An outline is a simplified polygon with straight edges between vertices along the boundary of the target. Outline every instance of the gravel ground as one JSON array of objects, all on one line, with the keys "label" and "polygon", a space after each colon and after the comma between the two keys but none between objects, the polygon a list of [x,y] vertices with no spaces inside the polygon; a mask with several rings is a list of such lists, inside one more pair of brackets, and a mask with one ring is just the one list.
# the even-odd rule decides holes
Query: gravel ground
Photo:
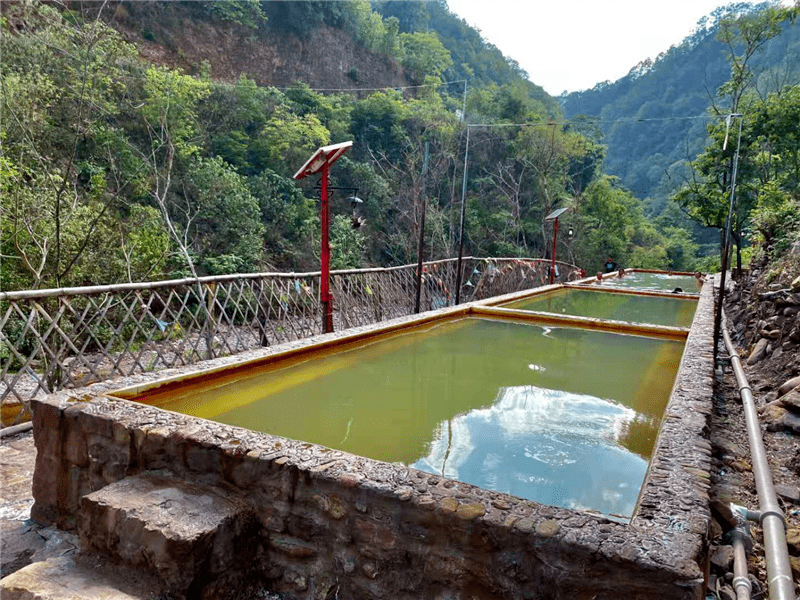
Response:
[{"label": "gravel ground", "polygon": [[[776,306],[770,295],[778,289],[785,289],[788,284],[766,283],[764,275],[755,269],[753,274],[734,283],[724,308],[730,320],[729,327],[741,359],[757,408],[761,409],[778,398],[778,388],[790,379],[800,375],[800,344],[797,337],[800,320],[793,308],[786,312],[786,305]],[[712,476],[712,497],[726,503],[733,502],[751,509],[760,508],[752,471],[749,443],[743,409],[736,379],[723,347],[718,365],[714,414],[712,418],[711,439],[714,449],[714,472]],[[790,559],[792,563],[796,594],[800,597],[800,434],[788,426],[771,421],[765,414],[760,416],[762,436],[772,477],[781,507],[786,517]],[[730,586],[732,579],[731,550],[719,524],[715,522],[711,541],[711,579],[709,583],[709,597],[726,600],[736,598]],[[755,600],[768,598],[766,566],[764,556],[763,533],[759,524],[750,524],[755,544],[748,561]],[[774,334],[768,353],[751,365],[746,364],[759,340],[769,334],[770,329]],[[779,292],[786,299],[790,295]]]}]

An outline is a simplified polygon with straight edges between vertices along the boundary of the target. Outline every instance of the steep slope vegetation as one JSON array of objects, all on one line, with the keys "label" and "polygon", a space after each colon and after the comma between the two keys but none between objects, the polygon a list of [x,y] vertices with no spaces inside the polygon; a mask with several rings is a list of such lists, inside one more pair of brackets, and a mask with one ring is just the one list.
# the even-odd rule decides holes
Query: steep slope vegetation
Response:
[{"label": "steep slope vegetation", "polygon": [[[472,129],[466,191],[465,252],[478,255],[540,256],[548,252],[552,233],[543,219],[555,206],[571,206],[561,225],[574,230],[574,237],[559,240],[559,255],[592,270],[611,252],[622,265],[690,269],[695,249],[684,230],[648,223],[639,200],[599,172],[604,150],[576,128],[552,125],[560,108],[474,31],[463,29],[470,45],[458,46],[458,34],[466,25],[447,11],[446,3],[402,5],[413,12],[381,16],[364,0],[336,2],[74,2],[66,4],[29,0],[0,3],[0,51],[3,57],[1,113],[3,149],[0,166],[3,217],[0,221],[0,286],[3,290],[93,284],[273,269],[312,270],[318,266],[320,226],[315,181],[295,182],[290,177],[316,147],[353,139],[353,148],[331,173],[333,186],[360,190],[362,219],[353,220],[346,192],[333,195],[331,239],[333,268],[402,264],[415,260],[423,206],[427,204],[425,258],[447,258],[456,254],[467,123],[523,125]],[[430,28],[405,27],[423,7]],[[465,103],[462,86],[447,82],[473,71]],[[455,32],[442,39],[433,27]]]},{"label": "steep slope vegetation", "polygon": [[[297,2],[265,2],[267,11],[259,21],[249,23],[237,22],[215,12],[213,2],[120,2],[114,11],[104,13],[108,23],[123,34],[126,41],[136,44],[144,58],[152,62],[180,68],[189,73],[199,73],[205,63],[211,77],[218,81],[234,82],[243,74],[261,86],[287,87],[299,80],[314,88],[334,89],[360,87],[398,87],[411,85],[401,65],[385,53],[371,51],[351,32],[327,22],[339,23],[333,10],[338,3]],[[313,13],[318,19],[309,19]]]}]

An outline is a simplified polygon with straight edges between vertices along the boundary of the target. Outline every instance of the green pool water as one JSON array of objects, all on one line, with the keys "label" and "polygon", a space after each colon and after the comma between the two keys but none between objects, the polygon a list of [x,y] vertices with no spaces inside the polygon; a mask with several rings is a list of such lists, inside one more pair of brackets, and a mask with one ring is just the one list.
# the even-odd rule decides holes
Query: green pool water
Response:
[{"label": "green pool water", "polygon": [[422,470],[556,506],[593,509],[609,514],[631,516],[683,350],[683,343],[568,328],[553,328],[510,322],[467,318],[393,337],[277,370],[240,374],[167,393],[143,394],[138,400],[173,410],[251,429],[315,443],[388,462],[399,461]]},{"label": "green pool water", "polygon": [[615,276],[604,280],[601,286],[617,287],[646,290],[673,292],[676,288],[680,288],[684,293],[696,294],[700,292],[700,287],[693,276],[671,275],[659,273],[649,273],[635,272],[625,275],[622,279]]},{"label": "green pool water", "polygon": [[502,305],[502,308],[509,308],[624,321],[660,325],[687,327],[691,326],[697,304],[692,300],[665,297],[639,296],[628,294],[562,288],[555,291]]}]

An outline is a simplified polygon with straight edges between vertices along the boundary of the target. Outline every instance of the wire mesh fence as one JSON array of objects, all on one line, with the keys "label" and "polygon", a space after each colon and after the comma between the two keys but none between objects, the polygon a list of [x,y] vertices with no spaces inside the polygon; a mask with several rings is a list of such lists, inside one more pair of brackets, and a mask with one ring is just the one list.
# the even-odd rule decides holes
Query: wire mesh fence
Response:
[{"label": "wire mesh fence", "polygon": [[[0,293],[0,395],[4,424],[19,418],[30,398],[66,388],[76,388],[115,377],[181,366],[216,357],[321,334],[320,272],[247,274],[134,284]],[[335,330],[364,325],[414,313],[417,265],[338,271],[331,272]],[[548,284],[550,262],[543,259],[463,258],[461,303]],[[454,304],[458,261],[450,259],[424,263],[420,289],[420,311],[426,311]],[[558,262],[555,274],[561,282],[578,272],[573,265]]]}]

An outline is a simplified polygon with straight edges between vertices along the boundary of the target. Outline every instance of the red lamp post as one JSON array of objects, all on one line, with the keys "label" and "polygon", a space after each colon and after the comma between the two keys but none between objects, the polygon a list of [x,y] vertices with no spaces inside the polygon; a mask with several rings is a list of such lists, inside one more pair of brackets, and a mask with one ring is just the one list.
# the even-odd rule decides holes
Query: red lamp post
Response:
[{"label": "red lamp post", "polygon": [[333,332],[333,299],[330,293],[329,284],[330,249],[329,238],[328,177],[329,167],[353,145],[352,140],[346,142],[320,147],[297,172],[294,176],[295,181],[314,174],[321,173],[321,266],[320,301],[322,308],[322,325],[323,333]]},{"label": "red lamp post", "polygon": [[550,282],[551,286],[554,282],[555,272],[555,264],[556,248],[558,228],[558,219],[560,215],[567,211],[569,207],[565,207],[554,211],[545,218],[545,222],[552,221],[554,222],[554,230],[550,276]]}]

